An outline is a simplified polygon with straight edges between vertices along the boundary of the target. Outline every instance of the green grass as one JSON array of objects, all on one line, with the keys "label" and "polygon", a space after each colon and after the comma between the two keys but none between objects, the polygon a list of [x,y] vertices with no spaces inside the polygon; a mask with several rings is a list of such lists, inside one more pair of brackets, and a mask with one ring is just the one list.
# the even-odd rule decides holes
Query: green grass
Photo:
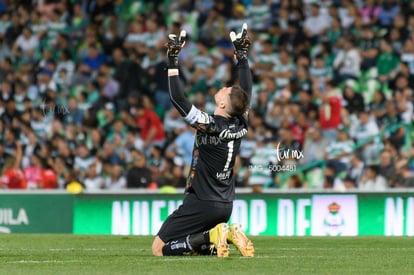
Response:
[{"label": "green grass", "polygon": [[252,238],[255,245],[256,253],[256,258],[242,258],[232,245],[230,257],[225,259],[220,259],[211,256],[175,257],[152,257],[150,249],[152,237],[122,236],[68,235],[17,235],[0,235],[0,274],[123,274],[253,274],[257,275],[268,274],[414,274],[414,238],[404,237],[345,237],[341,238],[321,237],[258,237]]}]

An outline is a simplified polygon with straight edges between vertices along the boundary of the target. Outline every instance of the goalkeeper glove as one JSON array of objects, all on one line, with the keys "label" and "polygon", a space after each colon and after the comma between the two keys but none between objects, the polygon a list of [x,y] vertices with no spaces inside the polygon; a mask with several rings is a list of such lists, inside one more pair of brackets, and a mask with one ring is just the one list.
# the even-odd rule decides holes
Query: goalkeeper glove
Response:
[{"label": "goalkeeper glove", "polygon": [[167,49],[168,63],[168,68],[178,68],[178,55],[185,43],[186,31],[182,30],[179,37],[178,37],[174,34],[169,34],[168,39],[169,37],[169,40],[166,45]]},{"label": "goalkeeper glove", "polygon": [[236,34],[234,31],[230,32],[230,38],[234,46],[235,50],[235,55],[238,61],[246,61],[249,48],[251,44],[250,38],[248,37],[247,32],[247,25],[245,22],[242,27],[242,31],[240,33]]}]

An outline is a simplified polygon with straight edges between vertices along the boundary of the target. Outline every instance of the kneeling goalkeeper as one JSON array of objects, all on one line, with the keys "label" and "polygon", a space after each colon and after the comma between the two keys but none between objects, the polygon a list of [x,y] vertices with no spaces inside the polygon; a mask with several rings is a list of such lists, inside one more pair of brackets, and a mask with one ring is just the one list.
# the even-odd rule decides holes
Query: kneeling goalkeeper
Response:
[{"label": "kneeling goalkeeper", "polygon": [[218,257],[229,257],[229,243],[233,243],[243,256],[254,256],[254,250],[252,242],[247,238],[238,224],[234,224],[228,227],[227,223],[232,213],[233,201],[235,197],[235,183],[233,172],[236,157],[240,149],[241,139],[247,134],[248,122],[248,110],[252,87],[251,75],[247,57],[250,41],[247,35],[247,25],[243,24],[242,31],[237,34],[231,31],[230,36],[235,48],[240,85],[221,88],[214,96],[216,106],[213,116],[198,109],[187,99],[182,90],[179,82],[178,55],[185,42],[185,30],[178,36],[170,34],[167,46],[169,91],[171,100],[173,104],[188,123],[197,129],[190,172],[187,180],[185,196],[182,205],[167,218],[153,241],[152,252],[155,256],[163,256],[186,255],[195,253],[204,254],[216,251]]}]

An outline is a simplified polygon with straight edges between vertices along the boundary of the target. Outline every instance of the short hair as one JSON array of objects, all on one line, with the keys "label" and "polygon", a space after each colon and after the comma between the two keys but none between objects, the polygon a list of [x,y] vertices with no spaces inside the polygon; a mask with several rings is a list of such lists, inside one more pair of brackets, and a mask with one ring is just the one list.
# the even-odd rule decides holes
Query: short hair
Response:
[{"label": "short hair", "polygon": [[373,172],[377,175],[379,174],[379,169],[378,165],[369,165],[367,168]]},{"label": "short hair", "polygon": [[230,97],[231,110],[229,112],[231,116],[238,116],[243,115],[246,111],[248,107],[248,102],[249,102],[247,93],[240,87],[240,86],[237,85],[233,86],[229,95]]}]

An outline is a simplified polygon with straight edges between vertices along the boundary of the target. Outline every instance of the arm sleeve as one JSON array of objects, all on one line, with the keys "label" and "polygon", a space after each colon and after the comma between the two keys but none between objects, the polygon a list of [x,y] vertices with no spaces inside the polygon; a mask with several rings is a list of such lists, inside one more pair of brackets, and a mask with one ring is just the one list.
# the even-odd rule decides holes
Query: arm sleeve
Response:
[{"label": "arm sleeve", "polygon": [[247,60],[243,60],[238,62],[238,69],[239,75],[240,87],[247,93],[249,101],[249,103],[251,98],[252,92],[252,78],[251,73],[248,62]]},{"label": "arm sleeve", "polygon": [[189,124],[192,125],[202,120],[203,123],[208,123],[209,119],[200,119],[206,116],[206,114],[194,106],[188,99],[185,95],[183,90],[181,87],[179,78],[178,69],[168,69],[168,79],[169,93],[171,101],[174,106]]}]

